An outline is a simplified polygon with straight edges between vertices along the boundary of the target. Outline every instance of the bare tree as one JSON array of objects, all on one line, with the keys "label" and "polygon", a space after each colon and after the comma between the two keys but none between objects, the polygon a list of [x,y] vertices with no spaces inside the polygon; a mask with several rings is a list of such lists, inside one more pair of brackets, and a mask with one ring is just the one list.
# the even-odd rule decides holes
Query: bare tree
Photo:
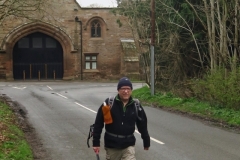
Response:
[{"label": "bare tree", "polygon": [[[132,31],[132,34],[136,43],[137,43],[137,47],[136,48],[142,63],[142,65],[146,83],[150,85],[150,36],[149,32],[150,28],[150,15],[149,17],[150,4],[145,2],[139,3],[129,0],[131,1],[118,1],[119,8],[113,10],[113,13],[122,15],[128,17],[124,19],[121,20],[124,20],[126,24],[128,24]],[[118,18],[117,22],[121,28],[122,24],[122,23]]]},{"label": "bare tree", "polygon": [[[164,88],[169,89],[174,88],[173,86],[179,85],[185,79],[189,76],[194,75],[189,72],[194,72],[194,67],[200,68],[203,67],[203,62],[202,57],[197,40],[196,40],[192,26],[194,26],[194,22],[193,20],[190,26],[189,21],[190,20],[186,20],[174,7],[170,5],[169,1],[165,0],[158,0],[156,4],[156,28],[155,32],[156,34],[155,57],[155,71],[156,75],[155,79],[156,85],[160,86],[162,90]],[[150,71],[150,42],[151,36],[150,31],[151,29],[149,12],[150,14],[150,0],[138,1],[128,0],[130,1],[122,1],[118,9],[118,13],[122,15],[127,16],[126,20],[131,28],[136,42],[138,42],[138,52],[140,55],[143,64],[142,66],[146,77],[146,81],[149,85]],[[182,39],[186,40],[186,34],[187,36],[187,43],[191,46],[195,45],[196,50],[192,51],[188,51],[181,46],[182,42],[185,46],[186,44]],[[172,3],[175,4],[175,0],[172,0]],[[197,53],[198,57],[193,54]],[[183,33],[183,29],[185,33],[181,35]],[[120,26],[122,24],[119,22]],[[192,48],[187,48],[190,50]]]},{"label": "bare tree", "polygon": [[9,17],[21,17],[29,19],[33,19],[33,13],[38,12],[40,13],[44,8],[45,7],[41,7],[44,5],[44,0],[4,0],[0,1],[0,26],[4,20]]},{"label": "bare tree", "polygon": [[[211,71],[215,71],[219,68],[224,68],[230,71],[236,70],[237,65],[238,61],[239,47],[238,42],[239,44],[239,15],[240,17],[239,10],[239,0],[226,1],[224,0],[214,1],[216,0],[203,0],[204,8],[202,11],[205,13],[207,21],[206,20],[207,26],[208,39],[209,49],[210,64]],[[197,9],[192,6],[194,5],[190,5],[195,9]],[[198,14],[197,12],[194,13]],[[202,7],[197,7],[200,8]]]}]

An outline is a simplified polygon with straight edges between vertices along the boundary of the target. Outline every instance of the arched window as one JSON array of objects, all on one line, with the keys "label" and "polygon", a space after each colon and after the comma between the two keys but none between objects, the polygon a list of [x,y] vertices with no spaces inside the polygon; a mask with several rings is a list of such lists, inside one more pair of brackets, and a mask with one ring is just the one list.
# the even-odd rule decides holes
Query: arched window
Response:
[{"label": "arched window", "polygon": [[101,26],[98,20],[94,20],[91,24],[91,37],[101,37]]}]

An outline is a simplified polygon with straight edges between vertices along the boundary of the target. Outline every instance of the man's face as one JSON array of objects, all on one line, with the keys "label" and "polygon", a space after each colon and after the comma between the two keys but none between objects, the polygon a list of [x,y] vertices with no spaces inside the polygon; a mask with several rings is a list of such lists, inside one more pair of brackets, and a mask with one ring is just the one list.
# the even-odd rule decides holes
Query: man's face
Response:
[{"label": "man's face", "polygon": [[132,93],[132,89],[128,86],[122,86],[118,91],[119,97],[120,95],[121,100],[125,101],[129,99]]}]

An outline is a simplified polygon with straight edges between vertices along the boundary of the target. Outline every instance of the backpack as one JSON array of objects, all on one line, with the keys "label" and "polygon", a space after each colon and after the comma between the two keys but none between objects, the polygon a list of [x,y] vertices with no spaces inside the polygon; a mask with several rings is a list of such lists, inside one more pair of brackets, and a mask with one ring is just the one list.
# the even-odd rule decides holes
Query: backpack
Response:
[{"label": "backpack", "polygon": [[[141,122],[142,118],[138,115],[138,112],[142,110],[140,106],[140,103],[138,99],[133,99],[134,101],[135,108],[137,117]],[[108,101],[108,105],[110,106],[110,109],[113,105],[115,97],[111,96],[113,97],[109,97]]]},{"label": "backpack", "polygon": [[[141,122],[142,120],[142,119],[138,114],[138,112],[142,110],[140,106],[140,103],[138,99],[134,99],[134,103],[137,117]],[[89,141],[89,139],[93,136],[94,128],[94,124],[90,125],[90,128],[88,137],[87,142],[88,148],[90,148]],[[108,102],[109,107],[110,105],[110,109],[111,109],[114,103],[115,96],[114,98],[114,96],[110,96],[112,97],[109,97]]]},{"label": "backpack", "polygon": [[94,124],[93,124],[89,126],[91,127],[90,128],[88,137],[87,142],[88,148],[90,148],[89,141],[89,139],[93,136]]}]

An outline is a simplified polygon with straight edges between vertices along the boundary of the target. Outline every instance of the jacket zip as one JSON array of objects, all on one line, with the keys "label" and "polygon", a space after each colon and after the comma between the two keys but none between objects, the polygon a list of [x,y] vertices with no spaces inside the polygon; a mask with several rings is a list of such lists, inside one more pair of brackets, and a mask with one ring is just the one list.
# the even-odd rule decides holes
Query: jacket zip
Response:
[{"label": "jacket zip", "polygon": [[[122,105],[123,109],[123,114],[124,112],[123,117],[125,117],[125,112],[126,114],[127,108],[128,106],[132,104],[132,100],[130,103],[125,106],[126,108],[124,109],[124,105]],[[123,124],[123,118],[122,120],[122,126]],[[122,102],[122,104],[123,104],[123,103]]]}]

